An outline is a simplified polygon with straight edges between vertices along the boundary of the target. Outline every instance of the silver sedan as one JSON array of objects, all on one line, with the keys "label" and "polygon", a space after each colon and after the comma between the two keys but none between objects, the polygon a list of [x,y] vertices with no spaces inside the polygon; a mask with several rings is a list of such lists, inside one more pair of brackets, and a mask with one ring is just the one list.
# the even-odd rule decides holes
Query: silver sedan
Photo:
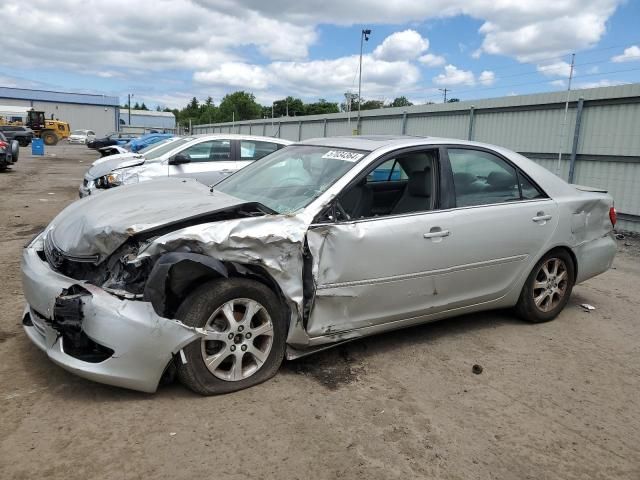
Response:
[{"label": "silver sedan", "polygon": [[273,377],[284,358],[293,359],[351,339],[472,312],[510,307],[525,321],[537,323],[554,319],[566,305],[574,285],[609,269],[616,251],[612,232],[616,219],[611,196],[599,189],[570,185],[525,157],[500,147],[451,139],[374,136],[312,139],[283,148],[223,180],[212,189],[194,181],[170,179],[124,186],[75,202],[59,214],[24,250],[22,269],[27,306],[22,319],[27,336],[57,364],[86,378],[152,393],[163,376],[176,371],[182,383],[200,394],[219,394],[252,386]]},{"label": "silver sedan", "polygon": [[138,154],[120,154],[105,157],[93,163],[84,176],[78,192],[81,198],[92,194],[96,194],[115,187],[166,177],[194,178],[203,183],[211,185],[234,172],[292,142],[282,139],[268,137],[230,134],[206,134],[187,137],[174,137],[157,145],[153,145]]}]

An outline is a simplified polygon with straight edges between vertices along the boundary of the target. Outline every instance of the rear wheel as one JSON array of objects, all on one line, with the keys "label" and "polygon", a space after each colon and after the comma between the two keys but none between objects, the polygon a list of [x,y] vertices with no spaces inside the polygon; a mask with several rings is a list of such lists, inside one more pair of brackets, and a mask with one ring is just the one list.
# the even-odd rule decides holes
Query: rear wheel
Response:
[{"label": "rear wheel", "polygon": [[58,142],[58,138],[56,134],[54,132],[50,131],[46,131],[42,132],[41,137],[45,145],[52,146],[57,144]]},{"label": "rear wheel", "polygon": [[187,387],[200,394],[211,395],[237,391],[260,383],[275,375],[283,359],[285,350],[286,322],[284,310],[277,296],[266,286],[253,280],[234,278],[213,280],[199,287],[183,302],[176,313],[176,317],[188,325],[204,329],[207,335],[183,348],[187,364],[178,359],[178,377]]},{"label": "rear wheel", "polygon": [[553,320],[564,308],[570,297],[575,280],[575,267],[571,255],[564,250],[555,250],[546,254],[535,266],[526,281],[516,307],[517,314],[525,320],[534,323],[538,323]]}]

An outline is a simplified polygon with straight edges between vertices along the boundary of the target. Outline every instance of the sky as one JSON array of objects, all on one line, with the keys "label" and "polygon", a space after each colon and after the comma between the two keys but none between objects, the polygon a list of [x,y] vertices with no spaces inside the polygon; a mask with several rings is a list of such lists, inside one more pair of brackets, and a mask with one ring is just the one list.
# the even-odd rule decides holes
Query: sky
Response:
[{"label": "sky", "polygon": [[576,53],[573,88],[615,85],[640,81],[640,0],[267,0],[56,0],[53,10],[50,0],[1,0],[0,18],[5,26],[0,71],[0,86],[115,95],[124,103],[128,94],[151,107],[181,108],[194,96],[201,100],[211,96],[217,105],[225,94],[238,90],[251,91],[264,106],[289,94],[309,102],[322,98],[340,102],[346,92],[357,92],[361,29],[373,30],[365,44],[362,71],[362,98],[389,101],[403,95],[414,103],[442,102],[445,87],[448,96],[466,100],[566,89],[572,53]]}]

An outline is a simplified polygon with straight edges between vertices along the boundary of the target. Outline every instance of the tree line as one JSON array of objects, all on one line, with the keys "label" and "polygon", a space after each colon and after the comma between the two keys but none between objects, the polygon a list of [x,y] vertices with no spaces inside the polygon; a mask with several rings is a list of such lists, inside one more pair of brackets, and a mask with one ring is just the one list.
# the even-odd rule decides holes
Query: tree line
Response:
[{"label": "tree line", "polygon": [[[256,100],[254,94],[244,91],[238,91],[224,96],[217,106],[211,96],[201,103],[195,96],[183,109],[173,109],[157,107],[156,111],[165,111],[174,113],[177,123],[183,126],[205,124],[257,119],[312,115],[336,113],[347,111],[358,111],[358,100],[357,95],[352,95],[350,105],[346,103],[331,102],[321,98],[317,102],[305,103],[300,98],[288,97],[274,101],[272,105],[262,106]],[[401,96],[388,103],[376,100],[363,100],[360,109],[367,110],[390,107],[400,107],[413,105],[406,97]],[[136,102],[137,109],[147,109],[144,102],[139,106]]]}]

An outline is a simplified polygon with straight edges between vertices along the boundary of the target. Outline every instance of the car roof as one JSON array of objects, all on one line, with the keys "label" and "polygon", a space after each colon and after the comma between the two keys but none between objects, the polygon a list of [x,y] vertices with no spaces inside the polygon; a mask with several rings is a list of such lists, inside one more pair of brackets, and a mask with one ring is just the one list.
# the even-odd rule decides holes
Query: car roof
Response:
[{"label": "car roof", "polygon": [[401,135],[363,135],[359,136],[341,136],[312,138],[297,143],[297,144],[308,145],[327,146],[332,147],[372,151],[381,148],[395,145],[400,146],[411,144],[422,144],[427,142],[432,137],[421,137]]},{"label": "car roof", "polygon": [[188,138],[200,139],[204,138],[217,139],[228,139],[247,140],[264,141],[268,141],[281,144],[286,145],[292,144],[293,142],[285,139],[273,137],[259,136],[239,134],[227,133],[220,133],[216,134],[198,134],[192,135]]}]

